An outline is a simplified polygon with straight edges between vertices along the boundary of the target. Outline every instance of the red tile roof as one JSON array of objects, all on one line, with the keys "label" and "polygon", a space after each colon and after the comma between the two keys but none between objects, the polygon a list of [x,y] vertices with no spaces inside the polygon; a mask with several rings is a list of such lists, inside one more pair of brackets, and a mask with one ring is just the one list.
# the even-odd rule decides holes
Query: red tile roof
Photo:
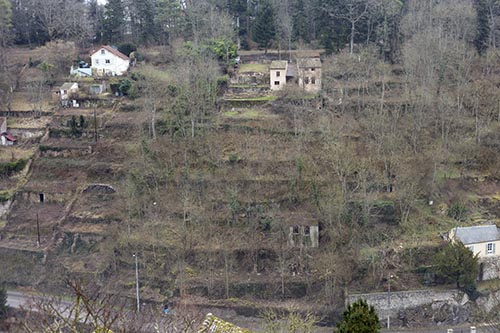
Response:
[{"label": "red tile roof", "polygon": [[9,141],[15,142],[18,140],[15,137],[5,132],[6,133],[2,133],[1,136],[3,136]]},{"label": "red tile roof", "polygon": [[91,52],[91,55],[96,54],[94,53],[101,51],[99,50],[104,49],[118,57],[119,57],[125,60],[130,60],[129,57],[122,53],[116,49],[108,45],[103,45],[98,49],[96,50]]}]

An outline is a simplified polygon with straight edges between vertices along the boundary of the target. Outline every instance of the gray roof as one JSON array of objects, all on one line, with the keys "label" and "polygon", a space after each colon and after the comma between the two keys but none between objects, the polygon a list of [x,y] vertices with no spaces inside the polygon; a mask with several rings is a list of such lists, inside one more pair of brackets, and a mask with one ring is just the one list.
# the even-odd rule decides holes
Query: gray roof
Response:
[{"label": "gray roof", "polygon": [[300,68],[320,68],[322,67],[321,60],[318,58],[299,58],[298,60],[297,58],[297,63],[299,67]]},{"label": "gray roof", "polygon": [[464,245],[483,242],[499,240],[500,237],[498,229],[496,225],[481,225],[483,226],[465,227],[459,227],[455,228],[455,237],[459,239]]},{"label": "gray roof", "polygon": [[288,62],[286,61],[279,61],[275,60],[277,61],[272,61],[270,65],[270,69],[286,69],[288,64]]},{"label": "gray roof", "polygon": [[65,82],[60,88],[60,90],[70,90],[75,83],[73,82]]},{"label": "gray roof", "polygon": [[287,69],[286,77],[296,77],[297,75],[297,68],[295,64],[290,64]]}]

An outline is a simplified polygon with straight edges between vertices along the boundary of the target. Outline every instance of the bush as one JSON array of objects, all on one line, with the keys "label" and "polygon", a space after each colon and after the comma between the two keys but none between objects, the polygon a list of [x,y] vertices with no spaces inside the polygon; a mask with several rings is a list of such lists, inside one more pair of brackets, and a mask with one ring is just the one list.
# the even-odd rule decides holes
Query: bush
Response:
[{"label": "bush", "polygon": [[0,191],[0,203],[3,203],[9,201],[11,197],[9,192],[7,191]]},{"label": "bush", "polygon": [[59,147],[50,146],[44,145],[40,145],[39,148],[40,152],[44,152],[51,151],[59,152],[63,150],[63,148]]},{"label": "bush", "polygon": [[137,50],[137,48],[135,44],[127,42],[123,43],[122,43],[117,46],[118,51],[119,51],[125,55],[128,56],[133,52]]},{"label": "bush", "polygon": [[14,162],[0,163],[0,177],[8,177],[14,174],[23,170],[27,163],[27,159],[21,159],[19,160]]},{"label": "bush", "polygon": [[365,300],[360,299],[349,305],[347,309],[343,314],[342,320],[337,328],[336,332],[343,333],[353,332],[364,333],[373,333],[380,332],[380,326],[379,319],[374,307],[372,305],[368,305]]},{"label": "bush", "polygon": [[7,292],[5,287],[4,286],[0,286],[0,319],[1,319],[5,318],[8,310],[7,299]]},{"label": "bush", "polygon": [[450,207],[448,210],[447,215],[452,218],[458,221],[464,221],[466,217],[468,212],[468,208],[461,202],[454,202]]}]

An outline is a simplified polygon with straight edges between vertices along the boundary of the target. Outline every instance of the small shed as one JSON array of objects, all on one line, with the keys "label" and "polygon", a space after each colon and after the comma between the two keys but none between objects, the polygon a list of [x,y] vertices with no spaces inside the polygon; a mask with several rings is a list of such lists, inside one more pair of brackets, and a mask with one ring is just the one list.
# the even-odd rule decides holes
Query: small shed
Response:
[{"label": "small shed", "polygon": [[0,134],[0,142],[2,146],[11,146],[17,144],[17,138],[10,134],[6,132],[4,132]]},{"label": "small shed", "polygon": [[106,90],[106,83],[107,82],[103,81],[99,84],[100,83],[91,84],[89,88],[89,94],[94,95],[98,95],[103,94]]},{"label": "small shed", "polygon": [[72,82],[65,82],[59,89],[59,93],[61,101],[62,100],[66,100],[70,98],[70,95],[78,93],[79,89],[78,83]]}]

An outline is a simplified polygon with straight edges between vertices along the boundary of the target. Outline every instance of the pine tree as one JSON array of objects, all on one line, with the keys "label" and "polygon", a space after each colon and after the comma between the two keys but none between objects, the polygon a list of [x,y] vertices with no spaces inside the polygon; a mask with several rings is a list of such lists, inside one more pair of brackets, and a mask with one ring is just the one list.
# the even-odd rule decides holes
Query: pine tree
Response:
[{"label": "pine tree", "polygon": [[274,9],[270,3],[266,0],[265,0],[260,3],[260,6],[257,12],[254,28],[253,39],[258,43],[260,47],[264,48],[266,53],[272,42],[276,34],[275,15]]},{"label": "pine tree", "polygon": [[155,40],[157,31],[154,19],[155,11],[155,4],[153,0],[136,0],[132,2],[132,6],[129,6],[132,20],[132,26],[135,39],[139,43],[147,43]]},{"label": "pine tree", "polygon": [[9,0],[0,0],[0,47],[5,48],[10,41],[11,37],[12,19],[12,15],[11,4]]},{"label": "pine tree", "polygon": [[158,27],[160,32],[159,39],[162,43],[169,44],[175,36],[180,36],[185,28],[185,18],[181,13],[182,9],[179,0],[158,0],[157,5],[156,11],[154,19]]},{"label": "pine tree", "polygon": [[361,299],[349,305],[346,311],[343,313],[342,320],[338,327],[336,332],[341,333],[350,333],[354,332],[359,333],[376,333],[380,332],[380,325],[378,316],[373,306],[368,304],[365,300]]},{"label": "pine tree", "polygon": [[475,0],[474,6],[476,11],[476,36],[474,40],[474,44],[479,54],[482,55],[487,50],[490,31],[489,13],[487,5],[486,0]]},{"label": "pine tree", "polygon": [[293,7],[293,38],[295,41],[300,40],[308,40],[307,35],[308,37],[308,31],[307,16],[305,15],[305,11],[304,0],[297,0]]},{"label": "pine tree", "polygon": [[447,282],[451,282],[455,283],[457,288],[463,288],[467,291],[475,289],[475,282],[479,272],[478,257],[460,242],[454,242],[448,244],[441,252],[437,254],[435,259],[436,261],[437,273],[438,277],[442,278]]},{"label": "pine tree", "polygon": [[104,41],[109,43],[113,43],[121,41],[123,35],[124,21],[124,6],[121,0],[109,0],[105,6],[104,21]]}]

